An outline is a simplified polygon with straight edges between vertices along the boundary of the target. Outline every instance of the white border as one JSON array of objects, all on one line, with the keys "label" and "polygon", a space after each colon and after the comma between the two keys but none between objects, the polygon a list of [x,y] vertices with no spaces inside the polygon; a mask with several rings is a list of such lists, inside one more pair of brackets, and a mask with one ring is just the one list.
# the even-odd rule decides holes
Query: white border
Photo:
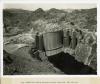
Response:
[{"label": "white border", "polygon": [[56,4],[61,3],[97,3],[99,1],[97,0],[27,0],[29,1],[25,0],[4,0],[3,3],[35,3],[33,4],[38,3],[58,3]]},{"label": "white border", "polygon": [[3,18],[2,14],[3,16],[2,12],[3,6],[3,2],[1,0],[0,5],[0,76],[2,76],[3,68],[3,31],[2,33],[3,29]]},{"label": "white border", "polygon": [[[100,19],[99,14],[100,16],[100,10],[99,12],[100,8],[99,4],[100,5],[98,2],[100,1],[94,0],[82,0],[84,1],[80,0],[66,0],[68,1],[64,0],[59,0],[61,1],[57,0],[35,0],[37,1],[32,0],[28,1],[30,0],[26,1],[28,0],[5,0],[7,1],[2,1],[4,2],[0,3],[0,25],[1,23],[0,28],[0,39],[1,39],[0,43],[0,47],[1,51],[0,50],[1,54],[0,52],[1,56],[1,76],[6,77],[12,77],[10,78],[17,77],[96,77],[100,75],[100,60],[99,62],[100,58],[100,51],[99,53],[100,48],[99,44],[98,44],[97,51],[97,68],[98,70],[97,71],[98,75],[3,75],[3,69],[2,71],[3,65],[3,60],[2,62],[3,56],[3,32],[2,34],[3,29],[2,26],[3,28],[2,20],[3,20],[2,16],[2,12],[1,14],[3,7],[3,5],[7,3],[14,4],[12,3],[17,3],[21,4],[21,3],[25,4],[28,3],[26,4],[30,3],[36,4],[40,3],[38,4],[46,3],[44,4],[48,3],[53,4],[53,3],[60,4],[58,3],[62,4],[60,3],[65,4],[65,3],[68,4],[75,3],[79,3],[86,4],[84,3],[88,4],[86,3],[90,4],[94,3],[97,4],[98,13],[96,14],[98,15],[97,18],[98,23],[97,26],[97,31],[99,31],[100,31],[99,25],[100,23]],[[98,37],[97,43],[98,43],[100,43],[100,36],[99,32],[97,32],[97,39]]]},{"label": "white border", "polygon": [[54,2],[58,3],[58,2],[62,3],[62,2],[66,3],[64,2],[70,3],[68,2],[73,3],[82,2],[82,3],[86,2],[87,3],[91,3],[92,2],[93,3],[99,1],[97,0],[27,0],[29,1],[25,0],[4,0],[5,3],[13,3],[20,2],[18,3],[23,2],[21,3],[25,2],[29,3],[28,2],[30,3],[31,2],[41,2],[39,3],[44,2],[42,3],[46,2],[50,2],[48,3],[53,2],[54,4]]},{"label": "white border", "polygon": [[98,1],[97,6],[97,72],[99,76],[100,74],[100,1]]}]

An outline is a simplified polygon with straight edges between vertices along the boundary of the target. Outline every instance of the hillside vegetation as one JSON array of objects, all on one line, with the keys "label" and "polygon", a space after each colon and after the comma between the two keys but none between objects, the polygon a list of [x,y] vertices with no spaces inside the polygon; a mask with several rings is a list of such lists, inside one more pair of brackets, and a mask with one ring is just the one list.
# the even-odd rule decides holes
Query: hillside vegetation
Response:
[{"label": "hillside vegetation", "polygon": [[51,26],[57,26],[58,28],[58,25],[60,29],[64,29],[74,27],[82,29],[88,29],[90,31],[96,31],[97,15],[97,10],[96,8],[90,9],[74,10],[73,10],[70,12],[66,10],[67,11],[63,10],[60,10],[53,8],[49,10],[45,11],[42,9],[40,8],[34,11],[30,11],[18,9],[4,9],[3,14],[4,12],[4,20],[3,18],[4,26],[4,35],[14,35],[24,32],[26,32],[32,28],[35,30],[33,31],[38,31],[43,32],[51,27],[52,29],[53,27]]}]

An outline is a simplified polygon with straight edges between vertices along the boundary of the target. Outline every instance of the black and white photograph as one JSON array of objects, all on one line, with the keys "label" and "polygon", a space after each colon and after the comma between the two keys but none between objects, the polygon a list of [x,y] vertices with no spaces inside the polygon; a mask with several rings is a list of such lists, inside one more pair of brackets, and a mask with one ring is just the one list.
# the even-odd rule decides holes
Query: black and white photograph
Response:
[{"label": "black and white photograph", "polygon": [[3,11],[3,75],[97,75],[97,4],[90,4],[86,3],[82,4],[83,3],[63,4],[65,3],[61,4],[60,3],[56,4],[50,4],[46,3],[36,4],[26,3],[22,4],[16,3],[7,3],[9,4],[4,4]]}]

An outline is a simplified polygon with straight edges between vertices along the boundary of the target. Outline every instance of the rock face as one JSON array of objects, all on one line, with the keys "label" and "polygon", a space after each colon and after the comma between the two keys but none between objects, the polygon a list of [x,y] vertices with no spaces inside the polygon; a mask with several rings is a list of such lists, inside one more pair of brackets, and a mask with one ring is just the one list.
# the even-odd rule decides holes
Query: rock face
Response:
[{"label": "rock face", "polygon": [[[96,63],[97,61],[96,62],[97,53],[96,55],[97,51],[96,53],[97,49],[96,36],[97,35],[93,32],[87,32],[89,31],[85,32],[81,30],[75,29],[75,31],[74,35],[72,30],[71,33],[70,32],[71,29],[68,29],[67,30],[63,32],[65,33],[64,36],[64,51],[65,53],[69,53],[70,55],[74,56],[76,60],[85,64],[86,65],[90,65],[88,66],[94,67],[94,66],[96,67],[92,69],[98,70],[96,69],[97,65]],[[70,35],[69,33],[69,35],[67,35],[68,31],[69,31]],[[95,60],[95,62],[91,61],[94,60]],[[70,40],[69,38],[70,36]]]},{"label": "rock face", "polygon": [[78,44],[75,50],[75,56],[76,60],[80,61],[78,62],[83,62],[84,64],[88,64],[86,63],[88,59],[91,54],[91,52],[92,48],[85,44]]}]

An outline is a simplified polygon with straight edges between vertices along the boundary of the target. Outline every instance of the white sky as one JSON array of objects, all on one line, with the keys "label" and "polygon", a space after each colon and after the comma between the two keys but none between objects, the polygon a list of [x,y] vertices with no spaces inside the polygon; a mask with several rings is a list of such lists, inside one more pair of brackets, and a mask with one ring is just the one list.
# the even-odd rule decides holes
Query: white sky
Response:
[{"label": "white sky", "polygon": [[7,8],[7,9],[10,8],[22,9],[27,10],[35,10],[39,8],[41,8],[45,10],[52,9],[50,8],[64,9],[86,9],[93,8],[97,7],[96,4],[54,4],[56,3],[52,4],[44,4],[46,3],[42,4],[43,3],[39,4],[24,4],[18,3],[20,4],[4,4],[4,9]]}]

